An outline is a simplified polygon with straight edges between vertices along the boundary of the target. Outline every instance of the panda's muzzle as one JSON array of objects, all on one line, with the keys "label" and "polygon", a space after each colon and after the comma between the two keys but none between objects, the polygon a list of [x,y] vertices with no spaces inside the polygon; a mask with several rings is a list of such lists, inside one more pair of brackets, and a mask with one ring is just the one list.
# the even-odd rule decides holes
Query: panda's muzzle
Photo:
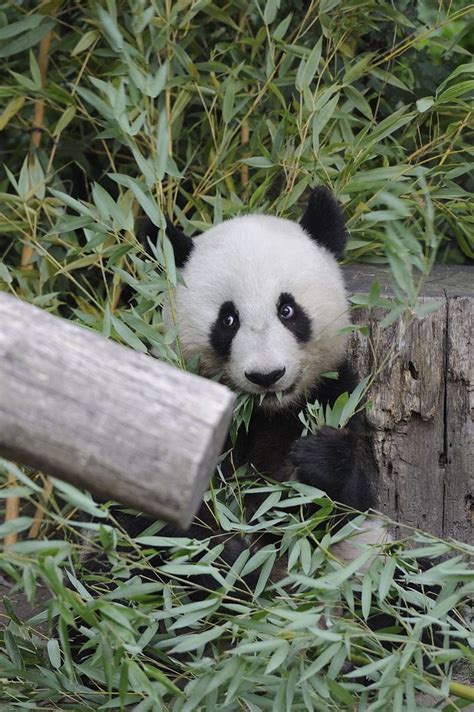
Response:
[{"label": "panda's muzzle", "polygon": [[251,383],[255,384],[264,388],[269,388],[279,381],[282,378],[286,371],[286,367],[282,367],[284,368],[274,370],[270,372],[266,373],[258,372],[245,372],[245,376]]}]

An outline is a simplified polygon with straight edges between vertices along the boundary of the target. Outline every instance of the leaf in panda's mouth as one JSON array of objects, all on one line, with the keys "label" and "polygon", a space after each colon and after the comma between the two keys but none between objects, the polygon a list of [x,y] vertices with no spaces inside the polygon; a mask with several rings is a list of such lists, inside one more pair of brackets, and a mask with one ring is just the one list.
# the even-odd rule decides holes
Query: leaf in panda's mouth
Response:
[{"label": "leaf in panda's mouth", "polygon": [[259,405],[261,405],[264,400],[270,398],[276,398],[279,403],[282,404],[284,396],[288,395],[295,390],[295,384],[292,384],[290,387],[284,390],[269,390],[261,394],[260,393]]}]

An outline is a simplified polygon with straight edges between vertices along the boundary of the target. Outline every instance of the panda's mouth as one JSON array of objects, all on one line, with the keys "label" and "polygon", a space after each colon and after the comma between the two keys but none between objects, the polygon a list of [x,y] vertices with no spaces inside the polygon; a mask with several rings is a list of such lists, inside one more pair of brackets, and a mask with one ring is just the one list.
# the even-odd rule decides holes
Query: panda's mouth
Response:
[{"label": "panda's mouth", "polygon": [[295,385],[294,383],[289,387],[287,388],[282,390],[278,389],[273,389],[266,391],[266,395],[277,397],[278,394],[281,394],[283,396],[292,393],[295,389]]},{"label": "panda's mouth", "polygon": [[289,395],[295,391],[296,384],[294,383],[286,389],[268,389],[262,392],[260,396],[261,401],[271,399],[271,401],[281,401],[285,396]]}]

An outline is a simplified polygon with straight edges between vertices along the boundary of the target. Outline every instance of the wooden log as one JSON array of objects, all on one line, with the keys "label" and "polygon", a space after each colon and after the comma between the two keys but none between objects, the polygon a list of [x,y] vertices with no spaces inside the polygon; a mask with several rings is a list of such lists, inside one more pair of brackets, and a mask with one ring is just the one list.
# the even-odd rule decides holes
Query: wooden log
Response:
[{"label": "wooden log", "polygon": [[[442,306],[436,311],[422,317],[414,316],[405,329],[401,320],[382,331],[379,324],[383,309],[354,310],[352,322],[368,325],[368,337],[354,333],[350,348],[350,356],[361,377],[367,375],[390,354],[390,358],[376,379],[368,396],[374,406],[366,413],[369,432],[365,454],[365,465],[376,484],[379,509],[397,521],[414,526],[441,537],[473,542],[472,529],[474,510],[474,390],[473,355],[474,270],[468,267],[436,266],[422,291],[422,301],[440,300]],[[352,265],[344,269],[350,293],[367,293],[374,279],[379,279],[384,297],[392,294],[387,269],[369,265]]]},{"label": "wooden log", "polygon": [[47,313],[4,293],[0,293],[0,454],[66,480],[103,498],[121,502],[152,515],[187,527],[196,512],[224,443],[232,413],[234,396],[226,387],[162,363],[148,356],[107,340],[96,333]]}]

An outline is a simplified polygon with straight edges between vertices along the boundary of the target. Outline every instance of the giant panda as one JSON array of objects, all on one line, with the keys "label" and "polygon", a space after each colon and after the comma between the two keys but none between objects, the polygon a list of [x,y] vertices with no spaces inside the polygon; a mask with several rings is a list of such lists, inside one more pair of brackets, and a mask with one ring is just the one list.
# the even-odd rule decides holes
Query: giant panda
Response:
[{"label": "giant panda", "polygon": [[[328,189],[319,187],[312,190],[300,223],[274,217],[252,214],[227,220],[192,239],[169,223],[167,235],[173,247],[176,266],[180,269],[182,278],[177,285],[174,304],[180,347],[187,360],[198,358],[201,375],[219,379],[236,391],[254,395],[256,399],[248,429],[240,431],[232,451],[232,471],[244,464],[251,464],[258,473],[277,481],[297,480],[322,490],[334,501],[359,511],[365,511],[374,505],[372,487],[359,464],[360,417],[354,417],[345,428],[324,427],[315,434],[301,437],[302,425],[297,415],[306,404],[316,399],[324,406],[333,404],[341,393],[352,391],[357,384],[356,375],[347,358],[345,328],[348,324],[348,305],[342,272],[337,262],[346,247],[347,233],[343,212]],[[380,544],[388,537],[379,520],[367,520],[355,538],[343,541],[334,553],[346,562],[361,554],[359,543]],[[209,508],[204,504],[194,522],[185,533],[167,525],[166,533],[200,539],[209,537],[211,526]],[[230,567],[250,542],[223,532],[212,532],[223,543],[222,564]],[[143,521],[129,516],[125,522],[122,516],[121,524],[134,534],[146,525]],[[157,240],[157,229],[148,224],[147,241]],[[245,502],[247,511],[254,511],[259,502]],[[324,373],[337,370],[337,380],[325,378]],[[165,309],[165,320],[170,321],[170,309]],[[210,579],[203,582],[206,587],[215,585]],[[251,586],[257,570],[246,583]]]}]

